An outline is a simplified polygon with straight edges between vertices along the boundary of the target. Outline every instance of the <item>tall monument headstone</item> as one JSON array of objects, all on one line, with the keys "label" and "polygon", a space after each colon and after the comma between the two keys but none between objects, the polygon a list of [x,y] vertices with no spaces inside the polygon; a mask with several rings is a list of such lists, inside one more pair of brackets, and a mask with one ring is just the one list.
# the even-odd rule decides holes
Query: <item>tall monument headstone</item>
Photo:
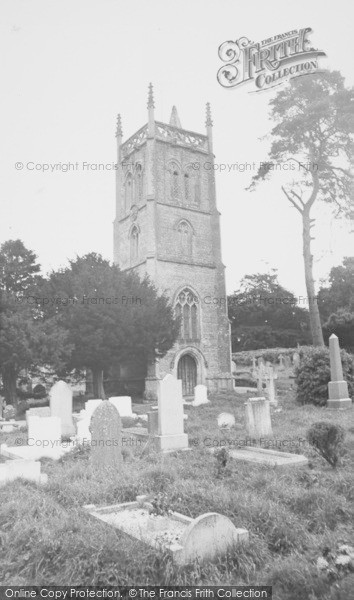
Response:
[{"label": "tall monument headstone", "polygon": [[340,354],[340,350],[338,338],[335,334],[332,334],[329,339],[330,364],[331,372],[331,380],[328,384],[328,390],[329,398],[327,402],[327,407],[330,408],[344,409],[352,407],[352,401],[349,397],[347,382],[343,379],[343,372]]}]

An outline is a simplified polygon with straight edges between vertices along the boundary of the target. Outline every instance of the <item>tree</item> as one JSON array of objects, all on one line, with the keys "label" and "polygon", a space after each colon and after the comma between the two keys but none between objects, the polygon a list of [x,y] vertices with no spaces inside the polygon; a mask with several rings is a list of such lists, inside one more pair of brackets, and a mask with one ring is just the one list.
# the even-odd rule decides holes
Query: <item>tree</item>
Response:
[{"label": "tree", "polygon": [[329,275],[328,281],[329,285],[321,287],[318,293],[318,301],[321,318],[325,321],[340,308],[344,308],[354,313],[354,257],[344,257],[343,264],[332,268]]},{"label": "tree", "polygon": [[332,268],[329,277],[329,285],[321,287],[318,294],[318,299],[320,314],[323,322],[323,332],[326,343],[330,335],[334,333],[338,336],[342,347],[349,351],[354,351],[354,257],[347,257],[343,259],[343,264]]},{"label": "tree", "polygon": [[23,243],[19,240],[4,242],[0,249],[0,373],[2,378],[6,403],[17,405],[16,381],[20,372],[23,368],[34,369],[41,364],[50,364],[59,370],[64,364],[64,354],[70,350],[66,343],[66,334],[58,325],[56,316],[45,321],[32,301],[35,297],[43,280],[39,274],[40,266],[36,261],[36,255],[31,251],[26,249]]},{"label": "tree", "polygon": [[277,165],[287,165],[295,179],[284,184],[281,188],[285,197],[301,216],[303,229],[303,255],[306,285],[309,302],[309,309],[313,345],[324,345],[318,304],[316,298],[313,271],[313,257],[311,251],[311,231],[316,221],[311,216],[311,211],[316,201],[323,201],[331,205],[336,215],[353,216],[353,177],[350,172],[351,163],[353,155],[354,109],[354,88],[345,89],[344,79],[339,72],[321,72],[291,79],[288,85],[270,102],[271,110],[271,118],[277,123],[271,132],[272,142],[267,163],[262,163],[249,189],[254,189],[256,183],[269,176]]},{"label": "tree", "polygon": [[92,371],[94,395],[104,399],[103,373],[119,363],[138,358],[147,361],[163,356],[173,345],[179,333],[179,322],[174,316],[172,307],[167,297],[158,295],[157,291],[147,278],[141,281],[137,275],[124,273],[115,265],[111,265],[99,255],[92,253],[69,262],[69,267],[51,274],[45,286],[45,296],[55,300],[47,305],[44,309],[47,315],[57,315],[61,326],[68,332],[70,342],[73,346],[73,351],[67,363],[67,369],[88,368]]},{"label": "tree", "polygon": [[306,310],[297,306],[297,300],[292,293],[279,284],[276,271],[274,269],[272,273],[248,275],[242,279],[240,289],[228,298],[228,312],[231,323],[232,347],[234,352],[244,350],[278,347],[293,347],[299,344],[309,344],[309,316]]}]

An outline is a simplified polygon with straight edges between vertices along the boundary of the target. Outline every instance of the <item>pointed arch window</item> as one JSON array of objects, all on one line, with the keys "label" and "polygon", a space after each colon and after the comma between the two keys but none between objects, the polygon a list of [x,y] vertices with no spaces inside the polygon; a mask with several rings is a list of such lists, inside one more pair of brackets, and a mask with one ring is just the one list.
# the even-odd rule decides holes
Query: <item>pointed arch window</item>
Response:
[{"label": "pointed arch window", "polygon": [[175,306],[175,311],[176,315],[181,317],[180,341],[196,341],[200,338],[199,315],[199,304],[197,296],[188,288],[184,288],[178,295]]},{"label": "pointed arch window", "polygon": [[139,252],[139,232],[138,227],[134,226],[131,231],[130,236],[130,259],[131,263],[135,262],[138,260]]},{"label": "pointed arch window", "polygon": [[191,257],[192,253],[192,238],[193,232],[190,224],[187,221],[183,220],[179,222],[177,227],[178,237],[178,250],[179,254],[183,257]]},{"label": "pointed arch window", "polygon": [[176,162],[172,162],[170,166],[170,196],[171,200],[177,201],[180,200],[180,171],[178,166]]},{"label": "pointed arch window", "polygon": [[133,191],[133,183],[132,174],[128,173],[126,177],[125,184],[125,208],[127,212],[131,207],[132,205]]},{"label": "pointed arch window", "polygon": [[142,202],[143,194],[143,177],[142,166],[139,162],[136,166],[135,177],[135,200],[138,204]]},{"label": "pointed arch window", "polygon": [[184,192],[185,198],[187,202],[190,200],[190,191],[191,193],[190,186],[190,178],[189,173],[185,173],[184,176]]}]

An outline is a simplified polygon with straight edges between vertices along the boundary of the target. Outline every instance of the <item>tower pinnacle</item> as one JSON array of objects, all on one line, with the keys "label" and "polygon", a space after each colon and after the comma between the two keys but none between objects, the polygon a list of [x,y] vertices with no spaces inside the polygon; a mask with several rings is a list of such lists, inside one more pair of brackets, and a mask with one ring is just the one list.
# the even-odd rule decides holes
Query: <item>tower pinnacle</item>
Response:
[{"label": "tower pinnacle", "polygon": [[121,115],[119,113],[117,116],[116,132],[115,135],[117,137],[122,137],[123,134],[122,129]]},{"label": "tower pinnacle", "polygon": [[174,127],[180,128],[181,129],[182,128],[180,120],[178,114],[176,106],[173,106],[172,108],[170,120],[169,124]]},{"label": "tower pinnacle", "polygon": [[205,123],[206,127],[211,127],[213,126],[213,122],[211,116],[211,109],[210,104],[208,101],[206,104],[206,119]]},{"label": "tower pinnacle", "polygon": [[148,98],[148,102],[147,107],[148,109],[153,108],[155,107],[154,103],[153,90],[153,86],[151,82],[149,85]]}]

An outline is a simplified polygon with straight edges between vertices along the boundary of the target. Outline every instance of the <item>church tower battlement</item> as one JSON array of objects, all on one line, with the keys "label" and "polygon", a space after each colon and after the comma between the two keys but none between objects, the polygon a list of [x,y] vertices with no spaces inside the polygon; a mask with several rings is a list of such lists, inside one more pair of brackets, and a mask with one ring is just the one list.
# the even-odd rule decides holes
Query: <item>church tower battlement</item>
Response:
[{"label": "church tower battlement", "polygon": [[145,391],[155,393],[157,379],[171,372],[182,381],[184,396],[191,396],[195,385],[202,383],[208,386],[209,390],[232,389],[230,329],[227,313],[224,267],[221,258],[219,213],[216,205],[214,159],[212,144],[212,123],[209,103],[206,112],[206,135],[183,129],[175,106],[173,106],[169,125],[156,120],[152,85],[150,83],[148,98],[148,123],[123,143],[120,115],[117,121],[116,217],[114,223],[114,261],[123,270],[133,270],[142,277],[147,274],[159,290],[169,295],[177,313],[183,318],[180,339],[164,358],[149,366]]}]

